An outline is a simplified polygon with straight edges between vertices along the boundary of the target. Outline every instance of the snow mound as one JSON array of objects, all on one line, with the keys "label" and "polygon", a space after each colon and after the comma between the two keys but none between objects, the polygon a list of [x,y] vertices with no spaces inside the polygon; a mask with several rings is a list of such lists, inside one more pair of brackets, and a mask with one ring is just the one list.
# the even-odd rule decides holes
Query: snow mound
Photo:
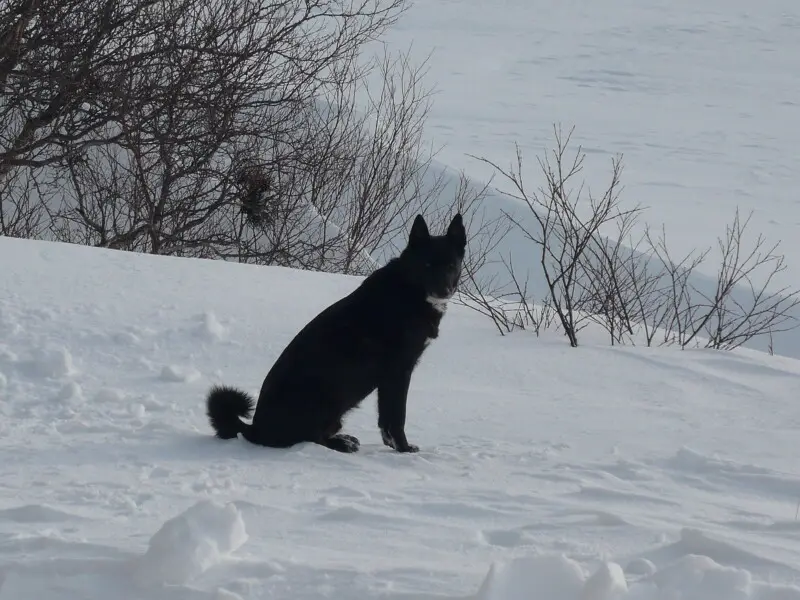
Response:
[{"label": "snow mound", "polygon": [[65,522],[80,519],[76,516],[44,505],[33,504],[4,509],[0,509],[0,520],[9,520],[17,523],[60,522]]},{"label": "snow mound", "polygon": [[[241,514],[233,504],[224,505],[209,501],[201,501],[182,513],[166,521],[150,540],[148,550],[141,556],[109,547],[68,540],[51,530],[45,535],[8,540],[1,544],[0,600],[32,600],[42,598],[57,600],[105,600],[112,598],[123,600],[172,600],[195,599],[236,600],[240,596],[220,588],[208,593],[192,589],[188,584],[217,564],[227,555],[239,548],[248,539]],[[0,511],[0,521],[9,520],[19,523],[47,523],[55,526],[61,522],[76,522],[79,517],[42,505],[29,505]]]},{"label": "snow mound", "polygon": [[[800,600],[800,587],[776,585],[754,581],[751,573],[746,569],[721,565],[708,556],[687,554],[653,573],[630,582],[620,565],[613,562],[604,562],[588,577],[580,564],[564,555],[529,556],[493,563],[474,600],[529,600],[533,597],[545,600]],[[628,572],[630,578],[637,573]]]},{"label": "snow mound", "polygon": [[553,600],[577,600],[584,586],[584,572],[579,564],[563,555],[545,556],[523,557],[504,562],[498,562],[493,564],[477,595],[475,600],[518,600],[529,599],[534,589],[542,599]]},{"label": "snow mound", "polygon": [[67,381],[59,390],[56,395],[55,399],[60,402],[69,404],[82,402],[84,400],[83,391],[80,385],[74,381]]},{"label": "snow mound", "polygon": [[220,562],[223,557],[233,552],[244,544],[248,538],[241,514],[233,504],[222,505],[213,501],[205,500],[196,504],[181,514],[167,521],[151,538],[147,552],[136,562],[135,571],[141,581],[153,583],[160,582],[176,585],[186,583]]},{"label": "snow mound", "polygon": [[32,353],[32,357],[22,364],[23,369],[31,376],[36,377],[56,379],[72,376],[76,374],[72,356],[67,348],[55,347],[39,348],[35,349]]},{"label": "snow mound", "polygon": [[195,381],[201,377],[200,372],[192,366],[184,367],[176,365],[165,365],[162,369],[159,376],[160,379],[165,382],[176,383],[190,383]]},{"label": "snow mound", "polygon": [[228,331],[226,327],[222,325],[214,313],[210,311],[206,311],[198,318],[199,324],[195,330],[198,336],[212,342],[220,341],[226,337]]}]

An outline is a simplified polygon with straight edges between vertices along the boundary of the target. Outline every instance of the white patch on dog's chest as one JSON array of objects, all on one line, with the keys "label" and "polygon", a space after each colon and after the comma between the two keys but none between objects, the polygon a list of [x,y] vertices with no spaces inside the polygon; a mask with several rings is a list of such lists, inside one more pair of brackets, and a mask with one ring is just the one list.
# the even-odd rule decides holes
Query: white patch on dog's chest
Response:
[{"label": "white patch on dog's chest", "polygon": [[426,297],[426,301],[431,304],[433,308],[442,314],[443,314],[447,311],[448,300],[444,298],[436,298],[431,296],[427,298]]},{"label": "white patch on dog's chest", "polygon": [[[432,307],[436,311],[443,315],[446,312],[448,304],[448,298],[438,298],[430,296],[425,299]],[[433,341],[436,337],[427,337],[424,342],[424,347],[428,347]]]}]

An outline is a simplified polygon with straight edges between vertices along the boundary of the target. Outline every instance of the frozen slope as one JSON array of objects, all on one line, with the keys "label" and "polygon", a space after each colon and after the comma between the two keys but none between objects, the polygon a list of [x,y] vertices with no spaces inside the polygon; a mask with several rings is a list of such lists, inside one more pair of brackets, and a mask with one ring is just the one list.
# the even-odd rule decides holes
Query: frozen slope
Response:
[{"label": "frozen slope", "polygon": [[646,219],[656,228],[665,223],[676,254],[712,244],[739,204],[745,213],[754,209],[753,228],[773,241],[783,240],[789,266],[780,283],[794,285],[800,276],[800,220],[797,124],[800,119],[800,4],[794,0],[767,0],[757,3],[747,0],[593,0],[495,0],[414,0],[413,5],[386,37],[398,49],[412,44],[415,57],[430,56],[429,80],[437,90],[426,133],[442,149],[439,160],[483,180],[492,172],[466,154],[484,156],[505,167],[514,159],[514,141],[523,147],[530,183],[538,174],[535,159],[553,146],[553,123],[576,128],[574,142],[584,144],[587,181],[596,192],[607,181],[611,155],[624,153],[624,201],[650,206]]},{"label": "frozen slope", "polygon": [[794,360],[757,354],[590,346],[570,350],[561,339],[537,339],[526,333],[500,338],[487,321],[459,305],[449,308],[440,339],[430,347],[412,383],[408,433],[422,452],[404,456],[384,448],[376,431],[374,401],[370,399],[345,424],[363,443],[361,453],[344,456],[311,444],[281,451],[213,439],[204,415],[203,397],[210,383],[224,381],[255,391],[277,354],[307,319],[358,284],[359,279],[282,269],[124,253],[0,237],[0,600],[214,599],[321,598],[466,598],[516,600],[540,589],[540,600],[800,598],[800,575],[800,524],[794,519],[800,492],[796,453],[800,413],[796,395],[800,365]]}]

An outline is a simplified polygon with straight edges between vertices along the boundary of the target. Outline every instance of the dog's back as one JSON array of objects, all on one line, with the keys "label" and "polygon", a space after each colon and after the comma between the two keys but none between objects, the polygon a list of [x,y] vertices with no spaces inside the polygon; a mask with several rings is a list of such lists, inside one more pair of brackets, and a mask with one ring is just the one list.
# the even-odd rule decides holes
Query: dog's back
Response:
[{"label": "dog's back", "polygon": [[247,440],[264,445],[286,447],[302,441],[314,441],[342,451],[355,451],[359,440],[339,433],[344,415],[377,389],[379,397],[379,426],[386,444],[402,451],[412,451],[417,448],[407,443],[404,431],[406,398],[411,374],[427,344],[437,336],[445,302],[454,293],[463,257],[463,226],[458,215],[446,236],[430,237],[420,216],[415,222],[409,244],[402,254],[367,277],[357,289],[324,310],[305,326],[288,345],[267,375],[261,389],[252,425],[239,428]]}]

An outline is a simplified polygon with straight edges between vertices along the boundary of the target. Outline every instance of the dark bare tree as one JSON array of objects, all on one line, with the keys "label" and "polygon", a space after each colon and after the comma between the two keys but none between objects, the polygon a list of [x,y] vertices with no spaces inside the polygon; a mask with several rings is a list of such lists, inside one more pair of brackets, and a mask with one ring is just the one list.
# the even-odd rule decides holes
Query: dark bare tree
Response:
[{"label": "dark bare tree", "polygon": [[446,176],[432,168],[433,153],[425,149],[422,136],[431,96],[424,86],[425,64],[414,66],[404,54],[363,55],[365,47],[401,16],[406,0],[163,0],[70,0],[48,8],[33,0],[18,0],[2,18],[3,91],[0,118],[0,233],[37,237],[142,252],[223,259],[347,273],[368,273],[418,212],[450,214],[464,198],[441,199]]}]

